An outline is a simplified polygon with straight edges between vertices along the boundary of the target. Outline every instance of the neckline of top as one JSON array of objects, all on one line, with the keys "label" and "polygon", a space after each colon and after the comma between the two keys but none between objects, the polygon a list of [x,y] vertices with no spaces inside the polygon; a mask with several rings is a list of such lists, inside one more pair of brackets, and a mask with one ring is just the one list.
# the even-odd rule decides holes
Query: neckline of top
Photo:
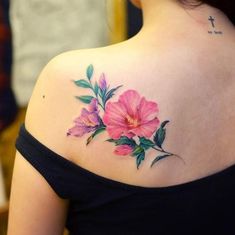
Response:
[{"label": "neckline of top", "polygon": [[138,185],[134,185],[119,181],[102,176],[95,173],[69,160],[53,151],[34,137],[25,127],[24,123],[21,127],[20,134],[39,150],[43,150],[47,152],[53,160],[55,160],[60,163],[63,167],[67,166],[81,173],[85,176],[95,180],[100,183],[108,185],[112,187],[120,187],[126,190],[130,190],[152,192],[168,192],[177,191],[175,192],[181,191],[187,189],[197,188],[199,186],[207,185],[213,182],[217,182],[217,179],[222,177],[229,176],[232,172],[235,176],[235,164],[234,164],[219,171],[200,178],[195,179],[191,181],[186,182],[174,185],[166,186],[153,187],[149,187]]}]

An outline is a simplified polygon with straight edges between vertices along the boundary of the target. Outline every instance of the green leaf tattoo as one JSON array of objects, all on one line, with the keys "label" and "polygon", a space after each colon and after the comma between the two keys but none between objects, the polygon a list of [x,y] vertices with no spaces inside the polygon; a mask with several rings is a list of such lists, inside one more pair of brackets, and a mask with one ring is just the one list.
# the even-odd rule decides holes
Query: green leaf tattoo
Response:
[{"label": "green leaf tattoo", "polygon": [[142,151],[141,153],[136,156],[136,160],[137,168],[138,170],[141,163],[145,158],[145,151]]},{"label": "green leaf tattoo", "polygon": [[144,148],[146,150],[156,145],[155,144],[154,142],[150,140],[145,138],[146,137],[141,137],[139,138],[140,144],[140,146]]},{"label": "green leaf tattoo", "polygon": [[92,88],[92,85],[91,87],[90,82],[89,84],[86,80],[82,79],[80,80],[74,81],[75,84],[80,87],[87,88]]},{"label": "green leaf tattoo", "polygon": [[87,71],[87,77],[90,81],[93,74],[94,69],[92,64],[88,66]]},{"label": "green leaf tattoo", "polygon": [[99,87],[97,82],[95,82],[94,91],[95,95],[97,96],[98,95]]},{"label": "green leaf tattoo", "polygon": [[116,146],[119,145],[126,145],[135,146],[136,144],[136,142],[132,139],[125,136],[123,136],[118,139],[117,140],[113,139],[109,139],[106,141],[110,142],[114,142]]},{"label": "green leaf tattoo", "polygon": [[156,163],[161,160],[170,156],[172,156],[172,154],[164,154],[166,155],[161,155],[155,158],[152,162],[151,167]]},{"label": "green leaf tattoo", "polygon": [[115,91],[121,87],[123,86],[121,85],[117,87],[112,89],[105,94],[104,100],[104,104],[106,104],[106,103],[111,97],[112,99],[112,95],[113,96]]},{"label": "green leaf tattoo", "polygon": [[95,130],[95,131],[87,140],[86,146],[87,145],[91,142],[94,137],[104,131],[105,131],[106,128],[103,126],[101,127],[100,128]]},{"label": "green leaf tattoo", "polygon": [[77,96],[75,97],[81,101],[86,104],[90,104],[92,100],[94,97],[92,96]]},{"label": "green leaf tattoo", "polygon": [[168,121],[164,121],[161,125],[159,129],[157,131],[154,137],[154,141],[157,146],[161,148],[162,145],[165,139],[166,133],[166,129],[164,128],[165,126],[169,121],[167,120]]},{"label": "green leaf tattoo", "polygon": [[145,152],[144,148],[143,148],[139,145],[137,145],[134,149],[132,153],[132,156],[137,156],[142,153]]}]

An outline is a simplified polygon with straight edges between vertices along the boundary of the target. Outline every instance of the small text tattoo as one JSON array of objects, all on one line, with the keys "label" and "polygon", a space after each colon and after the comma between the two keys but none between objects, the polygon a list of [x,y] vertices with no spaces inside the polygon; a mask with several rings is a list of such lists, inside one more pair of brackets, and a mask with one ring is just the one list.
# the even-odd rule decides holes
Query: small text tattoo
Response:
[{"label": "small text tattoo", "polygon": [[211,24],[211,28],[212,26],[213,30],[208,30],[208,34],[222,35],[224,33],[222,31],[214,29],[216,28],[215,23],[215,18],[214,18],[211,16],[209,16],[208,20],[209,20]]},{"label": "small text tattoo", "polygon": [[146,157],[146,153],[150,150],[157,152],[156,156],[150,165],[151,167],[156,163],[161,160],[169,157],[174,156],[184,161],[179,155],[167,151],[162,147],[166,136],[166,127],[170,121],[166,120],[160,123],[159,116],[159,109],[158,104],[154,101],[148,100],[137,91],[133,89],[129,89],[123,92],[119,96],[117,101],[110,101],[117,91],[123,86],[121,85],[111,88],[107,81],[106,76],[103,72],[97,82],[94,78],[94,70],[93,65],[88,65],[86,72],[86,77],[87,78],[73,81],[76,86],[80,88],[87,89],[87,95],[76,96],[77,100],[87,106],[82,108],[81,112],[77,118],[75,118],[73,126],[67,130],[67,136],[81,137],[86,134],[90,133],[86,141],[86,145],[88,145],[101,133],[106,131],[109,137],[106,141],[115,145],[114,154],[121,156],[130,156],[134,158],[138,169],[142,162]]}]

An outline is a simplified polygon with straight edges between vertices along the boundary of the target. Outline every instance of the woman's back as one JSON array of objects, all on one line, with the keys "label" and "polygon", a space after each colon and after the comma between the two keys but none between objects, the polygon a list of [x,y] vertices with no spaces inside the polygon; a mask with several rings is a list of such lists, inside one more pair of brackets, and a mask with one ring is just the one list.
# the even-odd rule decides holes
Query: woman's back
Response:
[{"label": "woman's back", "polygon": [[[185,25],[185,29],[171,37],[171,32],[165,36],[161,30],[154,32],[144,32],[125,42],[105,48],[70,52],[52,60],[50,68],[53,77],[47,77],[49,73],[45,72],[46,76],[40,80],[34,96],[37,102],[34,106],[32,116],[42,118],[43,125],[32,126],[26,119],[26,125],[36,137],[57,152],[83,167],[99,174],[116,180],[133,184],[149,186],[165,186],[185,182],[211,174],[235,163],[233,151],[235,115],[235,109],[233,105],[235,85],[235,70],[234,66],[235,56],[235,36],[232,26],[219,26],[224,30],[222,35],[211,35],[197,25],[193,25],[190,32],[186,30],[189,26]],[[73,119],[79,116],[82,108],[89,107],[74,96],[91,95],[93,91],[75,85],[72,80],[84,79],[86,75],[86,69],[91,63],[94,68],[93,76],[91,82],[99,82],[100,77],[103,72],[110,89],[122,85],[109,101],[114,103],[123,92],[131,89],[136,91],[147,100],[157,102],[159,109],[158,117],[161,123],[166,120],[170,121],[166,127],[166,137],[163,148],[180,156],[183,160],[177,157],[171,157],[158,162],[154,167],[150,168],[151,163],[159,153],[153,150],[146,151],[145,158],[138,171],[134,158],[130,156],[118,156],[113,153],[115,144],[105,141],[110,137],[106,131],[96,136],[92,142],[87,147],[86,140],[91,133],[84,134],[82,137],[66,136],[67,130],[73,126]],[[104,116],[104,112],[100,110],[100,116]],[[147,38],[154,34],[156,38]],[[161,39],[159,31],[164,35]],[[55,115],[60,117],[55,121]]]}]

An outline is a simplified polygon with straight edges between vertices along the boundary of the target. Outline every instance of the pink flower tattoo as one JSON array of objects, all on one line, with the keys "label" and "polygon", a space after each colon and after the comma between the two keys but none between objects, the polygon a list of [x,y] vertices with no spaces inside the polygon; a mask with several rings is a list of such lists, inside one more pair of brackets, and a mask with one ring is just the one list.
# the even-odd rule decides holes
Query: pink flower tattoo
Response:
[{"label": "pink flower tattoo", "polygon": [[95,131],[97,129],[101,122],[101,120],[99,116],[99,112],[97,108],[97,101],[94,97],[91,101],[91,102],[89,105],[88,110],[85,108],[82,109],[81,114],[81,115],[74,120],[75,125],[70,129],[68,130],[67,135],[72,135],[78,137],[80,137],[87,133]]},{"label": "pink flower tattoo", "polygon": [[133,152],[133,148],[131,146],[127,145],[119,145],[119,147],[118,145],[114,151],[115,154],[124,156],[127,155],[131,154]]},{"label": "pink flower tattoo", "polygon": [[159,125],[160,121],[157,117],[158,111],[158,105],[154,102],[148,101],[143,97],[140,96],[137,91],[133,90],[126,90],[123,94],[119,96],[118,102],[108,102],[106,106],[105,112],[103,117],[103,121],[109,134],[112,139],[118,139],[122,136],[126,136],[130,138],[136,136],[144,137],[149,139],[153,134],[156,129]]},{"label": "pink flower tattoo", "polygon": [[89,89],[91,94],[83,96],[76,96],[77,99],[83,103],[88,105],[88,108],[82,108],[81,115],[74,120],[74,126],[67,131],[67,136],[71,136],[80,137],[86,134],[91,133],[91,134],[87,139],[87,146],[93,139],[93,138],[104,131],[107,131],[110,138],[107,141],[116,145],[114,152],[117,155],[126,156],[128,155],[134,157],[136,160],[137,169],[139,169],[140,165],[146,156],[146,152],[151,149],[159,153],[151,163],[151,167],[160,160],[172,156],[178,157],[184,162],[182,158],[176,154],[164,150],[162,146],[166,136],[166,129],[165,127],[169,120],[163,121],[161,124],[158,116],[159,110],[157,102],[149,101],[144,97],[140,95],[136,90],[128,90],[123,92],[119,97],[117,102],[113,102],[109,101],[122,86],[118,86],[110,89],[104,73],[101,74],[98,82],[92,82],[94,70],[93,65],[89,65],[86,72],[87,79],[82,79],[74,81],[75,85],[81,88]]},{"label": "pink flower tattoo", "polygon": [[106,74],[102,73],[99,80],[99,88],[103,91],[105,91],[107,89],[107,85],[105,77],[105,75]]}]

